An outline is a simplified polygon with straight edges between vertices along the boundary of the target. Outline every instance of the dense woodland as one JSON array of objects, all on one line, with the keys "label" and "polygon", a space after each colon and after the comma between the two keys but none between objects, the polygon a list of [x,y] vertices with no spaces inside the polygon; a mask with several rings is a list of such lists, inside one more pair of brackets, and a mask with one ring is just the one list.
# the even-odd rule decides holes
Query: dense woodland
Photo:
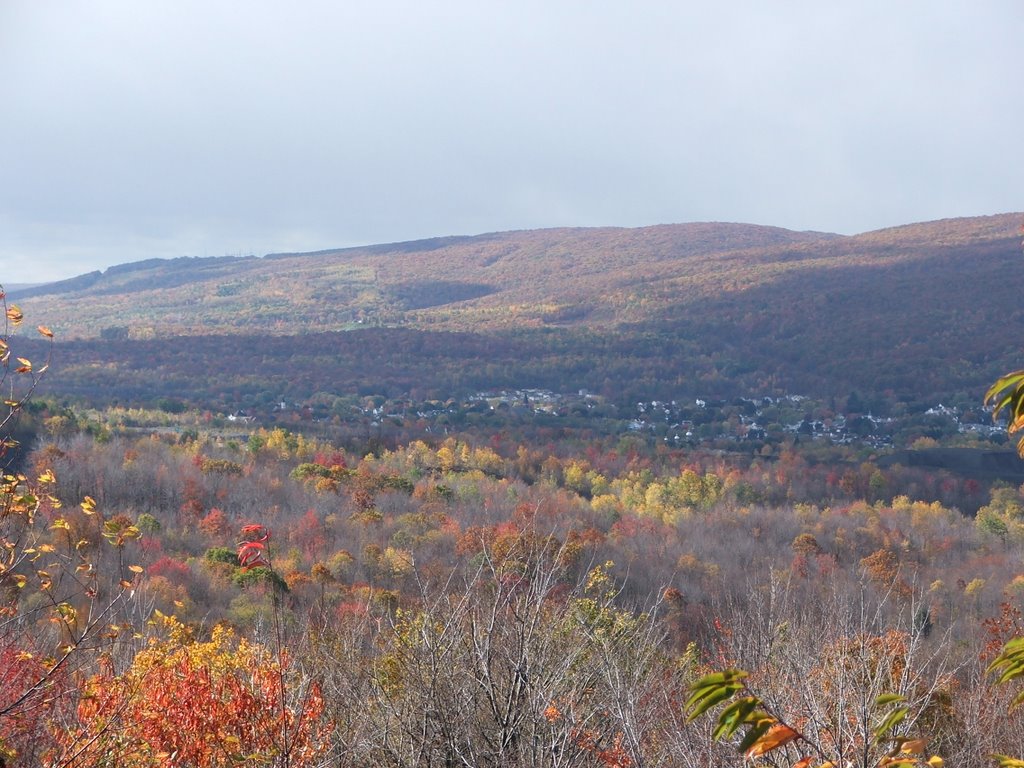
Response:
[{"label": "dense woodland", "polygon": [[[815,422],[843,417],[871,432],[870,409],[904,419],[889,437],[922,448],[987,451],[1003,440],[966,436],[923,409],[945,392],[980,409],[984,386],[971,389],[1010,353],[963,337],[990,318],[984,303],[967,312],[952,293],[933,295],[935,310],[880,327],[869,316],[885,309],[885,284],[869,281],[873,258],[899,291],[957,269],[969,251],[978,281],[996,303],[1011,287],[994,278],[1012,243],[1000,216],[859,237],[859,267],[830,252],[848,239],[762,228],[696,226],[683,246],[673,228],[651,228],[639,244],[625,230],[600,231],[612,245],[590,258],[575,258],[594,232],[563,231],[556,255],[585,275],[603,275],[611,252],[623,269],[675,270],[713,251],[742,263],[733,292],[698,289],[705,272],[691,274],[696,313],[674,315],[671,290],[642,289],[659,311],[588,328],[563,306],[534,327],[489,328],[497,279],[422,287],[424,243],[342,254],[352,270],[385,255],[411,271],[386,294],[424,323],[304,335],[287,326],[261,336],[140,334],[133,324],[95,329],[97,338],[55,343],[49,326],[28,339],[20,307],[7,303],[2,376],[8,399],[0,426],[0,766],[722,766],[983,766],[1024,752],[1019,675],[1024,663],[1006,655],[1024,632],[1024,486],[979,472],[910,465],[883,443],[812,440]],[[779,428],[754,441],[672,441],[646,428],[618,432],[615,412],[690,390],[722,398],[719,404],[680,407],[668,417],[714,433],[742,430],[758,405],[736,396],[781,391],[798,380],[813,399],[770,408]],[[593,388],[562,414],[525,415],[526,407],[455,406],[464,393],[526,382],[561,392]],[[525,242],[551,250],[550,233],[432,241],[428,252],[451,255],[469,247],[488,266],[518,273]],[[182,290],[198,290],[194,272],[159,262],[86,278],[74,287],[117,312],[126,286],[142,296],[150,270],[177,271]],[[770,303],[803,262],[835,257],[836,266],[819,265],[816,298],[794,283],[782,308]],[[245,291],[233,259],[207,263],[225,300]],[[237,414],[280,399],[309,401],[267,423]],[[394,418],[385,433],[388,411],[431,402],[444,422]],[[843,379],[847,371],[884,364],[885,376]],[[367,303],[361,325],[373,325],[379,299],[357,292]],[[245,265],[301,264],[300,256],[245,261]],[[781,427],[803,417],[802,437]],[[837,321],[827,328],[807,321],[826,314]],[[53,296],[40,294],[36,321]],[[962,322],[933,325],[952,311]]]},{"label": "dense woodland", "polygon": [[813,731],[828,756],[865,752],[855,765],[875,765],[884,748],[866,749],[877,717],[867,700],[887,690],[908,696],[915,713],[903,732],[929,738],[929,751],[957,764],[982,765],[988,752],[1024,753],[1023,723],[1005,710],[1010,697],[983,672],[1004,641],[1022,631],[1024,495],[1017,487],[995,486],[973,520],[952,507],[890,493],[907,479],[867,465],[832,478],[792,455],[739,468],[700,454],[443,440],[363,456],[284,430],[256,430],[244,444],[197,436],[90,434],[40,414],[58,432],[40,440],[24,471],[44,488],[32,530],[8,511],[4,537],[33,552],[4,575],[11,610],[3,625],[6,690],[0,708],[5,748],[26,765],[225,765],[242,756],[276,765],[707,765],[739,761],[732,747],[711,741],[707,723],[684,721],[687,686],[713,668],[751,669],[760,695]]}]

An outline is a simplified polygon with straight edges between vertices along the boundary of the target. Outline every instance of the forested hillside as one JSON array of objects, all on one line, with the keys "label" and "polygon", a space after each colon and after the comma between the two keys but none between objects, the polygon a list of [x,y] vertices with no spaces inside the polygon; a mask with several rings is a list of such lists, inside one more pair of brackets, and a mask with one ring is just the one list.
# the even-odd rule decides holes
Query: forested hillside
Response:
[{"label": "forested hillside", "polygon": [[246,392],[305,400],[319,393],[410,394],[443,399],[499,387],[542,387],[563,392],[586,389],[624,403],[640,399],[794,392],[844,397],[854,390],[905,400],[927,396],[940,399],[975,391],[1016,363],[1017,349],[1004,341],[1024,333],[1024,317],[1012,279],[1020,261],[1019,214],[917,224],[847,238],[742,225],[698,224],[642,228],[516,232],[262,258],[149,260],[14,295],[26,311],[45,311],[62,343],[52,392],[103,395],[129,403],[176,392],[207,408],[221,392],[238,392],[235,408],[253,405]]}]

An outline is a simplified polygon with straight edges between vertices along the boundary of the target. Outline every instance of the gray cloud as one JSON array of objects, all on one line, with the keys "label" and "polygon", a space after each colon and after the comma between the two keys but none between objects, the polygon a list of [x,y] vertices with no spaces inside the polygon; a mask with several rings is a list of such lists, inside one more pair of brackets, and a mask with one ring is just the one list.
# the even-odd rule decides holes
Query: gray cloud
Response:
[{"label": "gray cloud", "polygon": [[562,225],[640,225],[671,221],[730,220],[850,233],[919,220],[1019,210],[1022,49],[1018,40],[1024,9],[1018,1],[817,3],[565,2],[253,2],[78,0],[54,3],[9,0],[0,6],[0,281],[47,280],[148,257],[303,250],[449,234]]}]

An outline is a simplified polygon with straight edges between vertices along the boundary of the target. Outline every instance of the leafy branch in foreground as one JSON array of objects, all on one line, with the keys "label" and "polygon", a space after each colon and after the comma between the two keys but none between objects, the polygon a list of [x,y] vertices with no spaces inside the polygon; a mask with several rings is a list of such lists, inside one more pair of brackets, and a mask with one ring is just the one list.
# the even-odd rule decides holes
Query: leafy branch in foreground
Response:
[{"label": "leafy branch in foreground", "polygon": [[[763,755],[790,742],[802,737],[796,730],[783,723],[763,709],[763,702],[748,691],[748,695],[736,699],[723,709],[711,738],[717,741],[731,738],[745,725],[747,729],[737,749],[750,757]],[[743,680],[749,676],[748,672],[738,669],[730,669],[703,677],[690,686],[691,695],[685,706],[687,718],[690,722],[718,705],[730,700],[737,694],[746,690]]]},{"label": "leafy branch in foreground", "polygon": [[[720,705],[724,704],[711,737],[716,741],[729,740],[745,729],[736,747],[747,758],[762,757],[791,744],[800,752],[813,752],[814,756],[799,755],[792,768],[834,768],[838,763],[828,759],[825,748],[814,743],[796,728],[770,712],[764,702],[749,689],[745,682],[750,673],[740,669],[729,669],[703,677],[689,686],[690,696],[684,707],[688,721],[693,721]],[[944,761],[938,756],[923,757],[927,746],[927,739],[896,734],[910,709],[903,705],[905,697],[895,694],[883,694],[874,701],[875,709],[883,713],[879,724],[873,728],[873,743],[864,751],[865,755],[884,744],[893,745],[864,763],[881,768],[941,768]]]},{"label": "leafy branch in foreground", "polygon": [[[989,674],[996,675],[996,684],[1004,684],[1024,677],[1024,637],[1018,637],[1007,642],[1000,653],[988,668]],[[1024,768],[1024,760],[993,753],[992,757],[1003,768]],[[1024,705],[1024,688],[1010,701],[1009,708],[1012,710]]]},{"label": "leafy branch in foreground", "polygon": [[9,435],[9,426],[26,404],[44,374],[49,367],[54,335],[50,329],[44,326],[37,326],[38,333],[49,341],[46,359],[41,366],[26,358],[13,356],[11,345],[11,335],[24,322],[24,315],[17,305],[7,303],[5,291],[0,285],[0,309],[3,313],[0,335],[0,393],[3,397],[3,410],[0,410],[0,461],[4,458],[9,450],[18,445]]},{"label": "leafy branch in foreground", "polygon": [[[120,635],[132,636],[129,605],[135,603],[135,591],[142,567],[124,562],[124,544],[139,533],[128,521],[106,517],[88,495],[77,510],[64,510],[56,492],[57,478],[49,468],[38,468],[30,473],[18,471],[9,454],[18,444],[10,435],[12,423],[24,408],[49,366],[50,350],[41,366],[12,352],[14,330],[25,320],[19,307],[7,303],[0,289],[0,308],[4,312],[0,334],[0,388],[4,397],[0,417],[0,681],[0,765],[14,758],[27,765],[40,760],[45,741],[44,724],[58,715],[69,699],[76,677],[112,648]],[[104,537],[118,548],[117,576],[108,580],[107,559],[96,545]],[[48,340],[52,352],[53,332],[41,325],[37,332]]]},{"label": "leafy branch in foreground", "polygon": [[[998,419],[1001,413],[1005,411],[1008,419],[1008,433],[1012,435],[1024,429],[1024,370],[1019,370],[1007,374],[1001,377],[989,388],[984,397],[984,405],[993,407],[993,420]],[[1024,435],[1018,441],[1017,446],[1018,454],[1024,459]]]}]

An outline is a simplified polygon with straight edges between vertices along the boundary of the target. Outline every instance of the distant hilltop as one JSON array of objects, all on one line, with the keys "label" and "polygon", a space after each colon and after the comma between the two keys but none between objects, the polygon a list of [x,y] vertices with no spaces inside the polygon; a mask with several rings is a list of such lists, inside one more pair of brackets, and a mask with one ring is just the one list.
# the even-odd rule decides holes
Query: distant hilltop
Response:
[{"label": "distant hilltop", "polygon": [[[319,353],[359,358],[361,345],[376,363],[393,367],[377,376],[407,375],[393,388],[432,378],[449,387],[515,387],[532,380],[559,391],[634,392],[641,398],[674,398],[679,391],[848,393],[852,389],[900,396],[917,392],[936,398],[979,388],[1002,372],[1020,367],[1024,320],[1015,275],[1021,272],[1021,212],[911,224],[850,236],[735,223],[670,224],[636,228],[565,228],[492,233],[262,257],[151,259],[11,293],[29,315],[47,323],[62,341],[101,339],[122,344],[203,337],[214,369],[245,343],[255,343],[269,361],[280,337],[282,354],[294,354],[316,342]],[[309,360],[300,375],[312,385],[328,362]],[[357,339],[311,336],[359,331]],[[422,370],[411,363],[426,349]],[[199,350],[173,341],[174,349]],[[216,354],[217,343],[232,348]]]}]

